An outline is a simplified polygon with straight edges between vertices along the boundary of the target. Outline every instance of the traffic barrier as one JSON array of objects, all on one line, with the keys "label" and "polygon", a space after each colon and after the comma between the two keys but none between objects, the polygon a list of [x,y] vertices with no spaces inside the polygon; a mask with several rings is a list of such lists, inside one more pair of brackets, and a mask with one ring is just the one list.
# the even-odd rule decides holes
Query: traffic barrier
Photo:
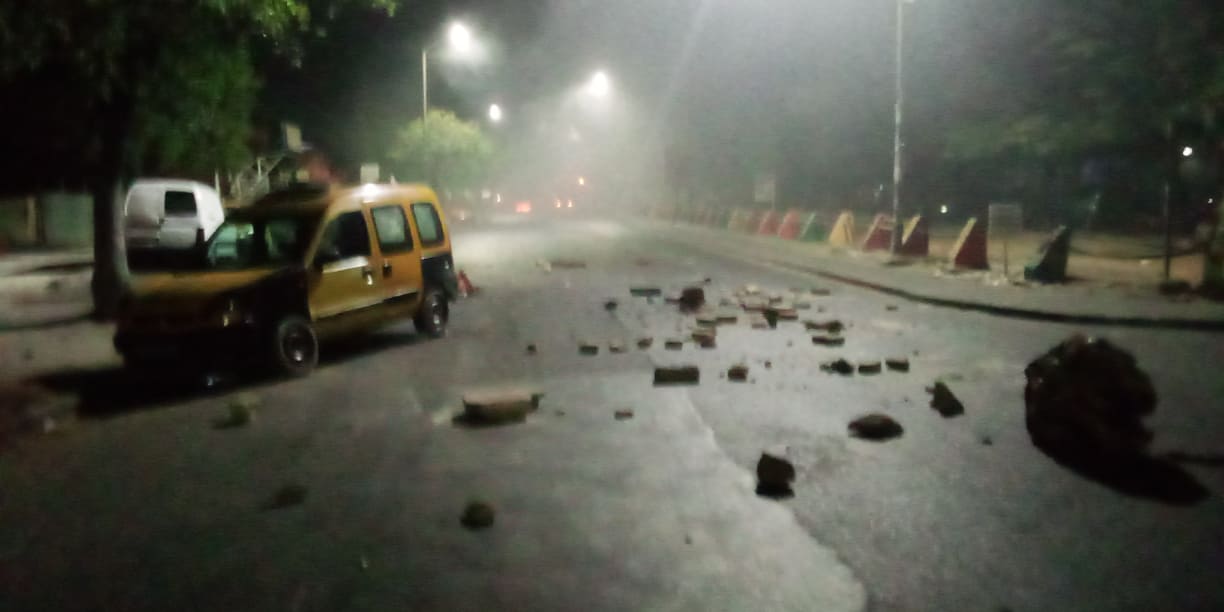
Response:
[{"label": "traffic barrier", "polygon": [[925,257],[929,255],[929,225],[925,217],[917,214],[908,221],[903,231],[899,254],[918,257]]},{"label": "traffic barrier", "polygon": [[803,217],[803,213],[796,209],[790,209],[783,217],[779,225],[777,232],[777,237],[788,240],[793,240],[798,237],[802,228]]},{"label": "traffic barrier", "polygon": [[955,267],[973,269],[989,269],[989,263],[987,253],[987,239],[986,228],[984,224],[980,224],[976,218],[970,218],[961,232],[950,254],[950,261]]},{"label": "traffic barrier", "polygon": [[892,218],[884,214],[877,214],[874,218],[872,223],[860,247],[861,251],[873,251],[889,249],[895,225]]},{"label": "traffic barrier", "polygon": [[1066,281],[1066,275],[1071,236],[1071,229],[1066,226],[1060,226],[1039,248],[1034,259],[1024,270],[1024,276],[1026,280],[1047,283],[1057,283]]},{"label": "traffic barrier", "polygon": [[478,290],[471,282],[467,275],[462,269],[457,272],[459,293],[461,297],[467,297],[477,292]]},{"label": "traffic barrier", "polygon": [[780,217],[776,210],[764,211],[759,220],[756,229],[756,234],[761,235],[767,235],[771,236],[777,234],[779,227]]},{"label": "traffic barrier", "polygon": [[802,224],[798,239],[802,241],[820,241],[826,239],[825,225],[820,221],[817,213],[810,213]]},{"label": "traffic barrier", "polygon": [[838,217],[828,236],[828,242],[831,246],[840,247],[849,247],[853,245],[854,239],[854,217],[852,212],[848,211],[843,211]]}]

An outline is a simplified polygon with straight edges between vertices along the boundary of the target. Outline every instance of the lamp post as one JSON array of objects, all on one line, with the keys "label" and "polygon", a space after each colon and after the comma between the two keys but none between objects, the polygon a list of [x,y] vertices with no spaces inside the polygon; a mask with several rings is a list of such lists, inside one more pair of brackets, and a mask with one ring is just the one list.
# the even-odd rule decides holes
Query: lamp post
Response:
[{"label": "lamp post", "polygon": [[[470,30],[463,23],[456,22],[449,27],[447,38],[448,42],[453,49],[460,53],[469,53],[475,44]],[[432,46],[426,46],[421,50],[422,82],[422,120],[424,121],[428,111],[428,56]]]},{"label": "lamp post", "polygon": [[904,56],[905,4],[912,4],[914,0],[896,0],[895,83],[895,96],[892,206],[893,226],[890,253],[895,256],[901,247],[901,197],[900,192],[903,180],[903,147],[902,134],[904,103]]}]

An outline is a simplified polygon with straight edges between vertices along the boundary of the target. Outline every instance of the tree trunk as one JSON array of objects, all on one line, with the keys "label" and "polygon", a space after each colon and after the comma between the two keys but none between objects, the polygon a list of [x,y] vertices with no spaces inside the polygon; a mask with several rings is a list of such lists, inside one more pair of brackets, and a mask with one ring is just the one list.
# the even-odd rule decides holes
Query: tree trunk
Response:
[{"label": "tree trunk", "polygon": [[93,201],[94,227],[94,272],[91,287],[94,303],[94,317],[100,320],[113,319],[117,313],[120,301],[127,288],[130,275],[127,264],[123,233],[123,208],[121,203],[126,185],[125,176],[125,143],[130,115],[130,105],[123,101],[114,101],[101,113],[99,159],[89,187]]}]

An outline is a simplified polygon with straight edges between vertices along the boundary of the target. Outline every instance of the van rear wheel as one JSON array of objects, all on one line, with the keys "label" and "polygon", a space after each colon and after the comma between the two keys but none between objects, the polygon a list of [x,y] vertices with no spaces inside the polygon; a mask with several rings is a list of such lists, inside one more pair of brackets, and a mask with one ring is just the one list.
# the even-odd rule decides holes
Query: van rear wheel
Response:
[{"label": "van rear wheel", "polygon": [[419,332],[434,338],[445,336],[449,315],[449,307],[444,293],[436,287],[430,287],[426,290],[419,309],[414,318],[414,325]]},{"label": "van rear wheel", "polygon": [[281,319],[274,328],[272,336],[272,364],[278,373],[299,378],[308,374],[317,366],[319,353],[318,339],[312,324],[302,316],[290,315]]}]

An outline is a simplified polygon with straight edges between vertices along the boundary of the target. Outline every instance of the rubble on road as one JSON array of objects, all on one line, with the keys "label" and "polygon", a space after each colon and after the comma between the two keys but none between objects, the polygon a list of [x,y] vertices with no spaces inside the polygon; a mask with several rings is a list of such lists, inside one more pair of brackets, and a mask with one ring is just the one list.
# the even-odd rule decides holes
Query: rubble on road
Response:
[{"label": "rubble on road", "polygon": [[908,359],[903,357],[896,357],[892,358],[886,358],[885,363],[889,370],[901,372],[908,372],[910,368],[910,364]]},{"label": "rubble on road", "polygon": [[682,350],[684,342],[682,339],[673,338],[665,340],[664,345],[665,350]]},{"label": "rubble on road", "polygon": [[855,369],[853,365],[845,359],[840,358],[836,360],[822,364],[820,367],[822,371],[844,375],[850,375],[854,373]]},{"label": "rubble on road", "polygon": [[859,438],[876,441],[882,441],[898,437],[903,434],[903,427],[896,421],[887,415],[876,413],[872,413],[855,419],[849,423],[848,428],[852,436]]},{"label": "rubble on road", "polygon": [[662,290],[657,287],[630,287],[630,295],[634,297],[656,297],[662,295]]},{"label": "rubble on road", "polygon": [[797,310],[792,307],[779,307],[774,309],[779,320],[788,321],[797,321],[799,317]]},{"label": "rubble on road", "polygon": [[461,417],[461,422],[472,425],[497,425],[524,421],[527,415],[538,409],[541,393],[526,389],[508,389],[504,390],[491,390],[471,391],[462,396],[464,411]]},{"label": "rubble on road", "polygon": [[610,311],[614,311],[618,308],[618,304],[617,300],[613,299],[608,299],[610,300],[605,301],[604,306],[605,310]]},{"label": "rubble on road", "polygon": [[748,376],[749,370],[748,366],[740,364],[731,367],[727,372],[727,378],[732,381],[737,382],[745,382]]},{"label": "rubble on road", "polygon": [[679,366],[677,367],[656,367],[654,373],[654,385],[693,385],[699,383],[700,375],[699,367],[693,366]]},{"label": "rubble on road", "polygon": [[805,329],[809,331],[825,331],[834,334],[840,334],[846,326],[839,320],[817,321],[811,320],[804,320]]},{"label": "rubble on road", "polygon": [[294,483],[283,486],[274,493],[263,505],[263,509],[268,510],[273,510],[286,508],[303,504],[308,494],[308,490],[306,486]]},{"label": "rubble on road", "polygon": [[877,374],[882,372],[882,365],[880,361],[876,360],[866,361],[858,363],[857,370],[859,374]]},{"label": "rubble on road", "polygon": [[653,337],[642,337],[637,340],[637,347],[643,350],[651,348],[653,344]]},{"label": "rubble on road", "polygon": [[608,346],[609,352],[614,354],[618,354],[626,352],[626,347],[624,343],[619,341],[611,341]]},{"label": "rubble on road", "polygon": [[794,303],[794,307],[798,310],[807,310],[812,308],[811,302],[801,300]]},{"label": "rubble on road", "polygon": [[716,324],[734,324],[738,322],[739,317],[738,313],[731,311],[721,311],[716,314]]},{"label": "rubble on road", "polygon": [[756,470],[759,492],[769,495],[784,495],[791,493],[791,486],[795,479],[796,473],[794,466],[785,456],[785,450],[763,451],[757,463]]},{"label": "rubble on road", "polygon": [[471,501],[466,506],[461,516],[460,521],[463,526],[471,530],[477,530],[487,528],[494,524],[495,516],[495,511],[491,504],[481,501]]},{"label": "rubble on road", "polygon": [[599,350],[599,346],[597,343],[590,341],[582,341],[579,345],[580,354],[588,356],[598,355]]},{"label": "rubble on road", "polygon": [[1048,452],[1099,460],[1121,459],[1146,453],[1154,434],[1143,423],[1144,418],[1154,412],[1157,396],[1149,376],[1137,367],[1134,356],[1105,340],[1075,334],[1026,366],[1025,408],[1026,425],[1033,443]]},{"label": "rubble on road", "polygon": [[718,317],[714,312],[704,311],[696,315],[696,322],[699,326],[708,327],[715,327],[719,322]]},{"label": "rubble on road", "polygon": [[538,351],[537,347],[533,342],[527,345],[525,350],[527,355],[536,355]]},{"label": "rubble on road", "polygon": [[740,305],[743,310],[751,313],[762,312],[769,306],[764,300],[757,298],[747,298],[741,301]]},{"label": "rubble on road", "polygon": [[936,381],[933,386],[926,389],[932,396],[930,403],[930,407],[934,409],[946,418],[958,416],[965,412],[964,406],[943,381]]},{"label": "rubble on road", "polygon": [[831,291],[827,288],[815,287],[809,290],[810,293],[815,296],[827,296],[831,295]]},{"label": "rubble on road", "polygon": [[761,312],[769,328],[773,329],[777,327],[777,323],[779,318],[779,314],[777,310],[772,308],[768,308]]},{"label": "rubble on road", "polygon": [[886,310],[889,311],[897,311],[899,306],[891,304],[886,306]]},{"label": "rubble on road", "polygon": [[749,320],[752,329],[773,329],[764,315],[753,315]]},{"label": "rubble on road", "polygon": [[698,311],[705,303],[705,298],[704,289],[700,287],[688,287],[683,289],[680,295],[679,304],[682,310],[687,311]]},{"label": "rubble on road", "polygon": [[255,418],[254,410],[259,404],[258,396],[246,392],[235,397],[229,402],[227,415],[213,422],[216,429],[227,429],[244,427],[250,424]]},{"label": "rubble on road", "polygon": [[619,409],[614,412],[614,418],[619,421],[627,420],[633,418],[635,414],[633,410],[629,409]]},{"label": "rubble on road", "polygon": [[587,266],[586,262],[580,260],[564,259],[552,259],[554,260],[547,261],[552,269],[585,269]]},{"label": "rubble on road", "polygon": [[812,340],[813,344],[824,346],[837,347],[843,346],[845,343],[845,338],[837,335],[813,335]]},{"label": "rubble on road", "polygon": [[719,306],[724,308],[737,306],[738,304],[737,302],[727,297],[724,297],[719,300]]},{"label": "rubble on road", "polygon": [[759,286],[752,284],[748,284],[735,291],[735,295],[743,297],[744,296],[753,296],[758,295],[762,292]]}]

